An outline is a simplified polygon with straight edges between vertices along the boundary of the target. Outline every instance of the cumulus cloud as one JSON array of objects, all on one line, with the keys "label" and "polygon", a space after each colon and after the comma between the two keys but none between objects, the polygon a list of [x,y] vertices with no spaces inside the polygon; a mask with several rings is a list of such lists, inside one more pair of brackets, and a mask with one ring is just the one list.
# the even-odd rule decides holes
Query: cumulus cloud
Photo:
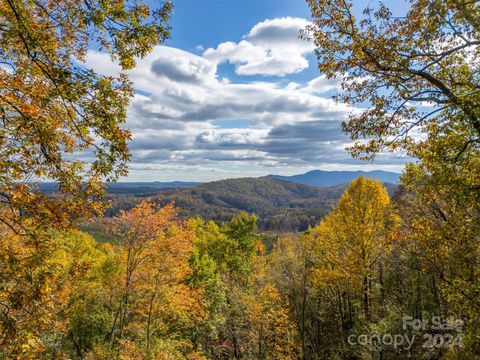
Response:
[{"label": "cumulus cloud", "polygon": [[[237,64],[236,74],[282,75],[298,71],[309,65],[306,56],[312,49],[312,45],[298,39],[298,31],[309,23],[305,19],[293,18],[281,18],[262,22],[254,26],[239,43],[226,42],[206,51],[201,55],[166,46],[158,46],[146,57],[138,61],[136,68],[126,72],[133,83],[136,93],[128,108],[127,125],[132,131],[133,137],[130,147],[133,155],[131,169],[142,172],[151,170],[170,169],[175,179],[174,170],[190,168],[218,174],[219,167],[233,175],[254,175],[253,170],[275,166],[323,166],[327,164],[351,164],[355,162],[343,150],[349,139],[340,131],[340,123],[352,109],[334,102],[325,94],[339,89],[340,82],[320,76],[306,82],[265,81],[235,82],[218,74],[218,64],[227,61]],[[85,65],[105,75],[114,76],[119,74],[120,69],[107,55],[94,51],[89,51]],[[393,164],[400,163],[398,159],[389,158],[385,163]]]},{"label": "cumulus cloud", "polygon": [[248,148],[254,150],[265,141],[265,137],[268,133],[268,129],[214,129],[202,132],[196,137],[195,142],[198,148],[216,149],[221,148],[233,148],[237,149]]},{"label": "cumulus cloud", "polygon": [[207,78],[215,77],[216,66],[209,61],[196,57],[177,56],[173,58],[161,57],[154,61],[151,67],[151,71],[158,76],[167,78],[172,81],[179,82],[201,82]]},{"label": "cumulus cloud", "polygon": [[229,62],[236,65],[236,74],[241,75],[257,75],[280,76],[299,72],[310,66],[306,55],[314,50],[314,45],[310,42],[299,38],[301,30],[305,28],[309,23],[306,19],[289,17],[264,20],[257,24],[249,31],[240,42],[225,42],[220,44],[215,48],[208,48],[202,56],[216,63]]},{"label": "cumulus cloud", "polygon": [[342,78],[338,77],[333,79],[328,79],[325,75],[321,75],[309,81],[304,89],[306,92],[322,94],[334,90],[340,90]]},{"label": "cumulus cloud", "polygon": [[[325,80],[323,91],[317,81],[312,81],[306,84],[293,86],[279,82],[261,82],[235,83],[218,78],[216,64],[200,56],[184,51],[165,46],[158,46],[150,55],[138,62],[138,67],[127,72],[137,92],[129,108],[129,126],[136,128],[153,128],[160,129],[164,126],[171,127],[185,126],[185,122],[199,122],[208,123],[219,119],[224,120],[247,119],[257,126],[269,126],[277,124],[328,118],[344,118],[349,109],[342,105],[337,104],[332,100],[318,95],[332,88],[332,84]],[[113,75],[117,68],[110,61],[107,55],[90,51],[87,57],[87,65],[106,75]]]}]

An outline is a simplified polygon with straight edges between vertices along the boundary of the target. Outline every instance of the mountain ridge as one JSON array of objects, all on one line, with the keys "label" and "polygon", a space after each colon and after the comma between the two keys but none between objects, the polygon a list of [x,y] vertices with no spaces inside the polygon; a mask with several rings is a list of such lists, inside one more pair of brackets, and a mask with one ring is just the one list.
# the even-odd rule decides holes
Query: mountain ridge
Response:
[{"label": "mountain ridge", "polygon": [[364,171],[361,170],[357,171],[335,171],[314,170],[304,173],[290,176],[286,176],[271,174],[264,177],[269,178],[293,182],[316,186],[334,186],[343,184],[347,184],[361,176],[381,181],[385,183],[397,184],[401,174],[382,170]]},{"label": "mountain ridge", "polygon": [[[366,177],[375,179],[386,183],[397,184],[400,174],[381,170],[367,171],[335,171],[313,170],[305,173],[287,176],[271,174],[266,176],[258,177],[252,179],[274,179],[314,186],[335,186],[347,184],[362,175]],[[209,182],[187,181],[175,181],[163,182],[159,181],[143,182],[123,182],[105,183],[107,186],[107,193],[112,194],[121,194],[152,195],[158,192],[163,192],[171,189],[184,188],[188,188],[208,184],[212,184],[227,180],[236,180],[234,179],[225,179]],[[33,184],[41,191],[50,194],[58,191],[58,184],[51,182],[41,182]]]},{"label": "mountain ridge", "polygon": [[[174,202],[183,217],[199,216],[206,220],[227,221],[234,215],[242,211],[256,214],[259,218],[259,227],[263,230],[302,231],[317,224],[324,215],[331,210],[349,184],[322,187],[263,177],[265,178],[245,178],[221,180],[203,184],[189,188],[173,189],[157,194],[153,200],[163,205]],[[384,185],[391,195],[395,191],[396,185],[386,183]]]},{"label": "mountain ridge", "polygon": [[[106,212],[107,217],[114,216],[122,210],[128,210],[146,198],[161,206],[174,203],[178,213],[178,217],[185,220],[194,217],[200,217],[207,221],[212,220],[218,223],[227,222],[234,216],[243,211],[257,215],[259,229],[264,232],[273,233],[303,231],[319,223],[338,201],[349,184],[342,184],[334,186],[322,187],[263,177],[264,178],[243,178],[220,180],[191,187],[162,189],[153,194],[140,192],[136,193],[109,194],[108,198],[112,201],[111,206]],[[94,233],[98,236],[103,237],[98,232],[101,227],[93,221],[89,226],[84,226],[84,230]],[[383,183],[391,196],[396,188],[395,184]],[[100,223],[104,220],[100,219],[96,223]]]},{"label": "mountain ridge", "polygon": [[263,230],[274,230],[301,231],[316,223],[331,209],[343,192],[344,186],[337,187],[323,188],[275,179],[261,178],[239,178],[222,180],[206,183],[190,188],[174,189],[158,194],[153,200],[163,205],[174,202],[183,217],[199,216],[207,220],[214,220],[218,222],[227,221],[233,216],[242,211],[256,214],[259,218],[259,227]]}]

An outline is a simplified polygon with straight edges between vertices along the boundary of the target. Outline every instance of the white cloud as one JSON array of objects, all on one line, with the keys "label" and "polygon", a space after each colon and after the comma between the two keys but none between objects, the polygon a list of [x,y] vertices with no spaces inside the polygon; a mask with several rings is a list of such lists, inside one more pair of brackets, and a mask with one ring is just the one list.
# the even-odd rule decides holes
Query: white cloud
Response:
[{"label": "white cloud", "polygon": [[[220,44],[216,49],[208,49],[203,56],[167,46],[158,46],[147,56],[137,62],[137,67],[126,72],[134,86],[136,93],[128,109],[127,125],[132,131],[134,137],[130,146],[133,155],[131,168],[140,171],[170,168],[174,179],[174,169],[193,168],[199,174],[203,171],[217,171],[219,166],[230,169],[230,174],[255,174],[261,167],[278,166],[317,166],[331,163],[353,164],[352,160],[341,149],[348,140],[340,132],[340,123],[351,109],[325,97],[324,93],[338,89],[340,82],[320,76],[307,82],[264,81],[238,82],[218,75],[217,64],[227,60],[237,64],[237,73],[256,73],[281,75],[301,69],[312,46],[297,39],[299,29],[307,25],[307,20],[295,18],[284,18],[265,21],[256,25],[239,43],[228,42]],[[85,65],[105,75],[116,76],[121,69],[106,55],[89,50]],[[237,128],[228,128],[220,126],[229,122],[235,123]]]},{"label": "white cloud", "polygon": [[[278,141],[273,143],[269,137],[271,130],[285,124],[290,126],[315,120],[319,125],[318,131],[322,131],[322,120],[343,119],[349,109],[319,95],[336,85],[319,77],[305,84],[257,81],[248,83],[236,83],[217,76],[217,66],[216,62],[189,52],[165,46],[158,46],[146,58],[139,60],[136,68],[127,72],[137,92],[131,102],[128,112],[127,126],[132,129],[133,135],[131,147],[134,163],[151,164],[183,162],[194,164],[199,161],[225,162],[252,161],[271,165],[276,161],[289,162],[289,149],[278,150]],[[107,55],[89,50],[86,65],[105,75],[117,75],[119,67],[112,63]],[[218,120],[227,121],[245,119],[252,125],[248,128],[222,128],[215,124]],[[254,27],[250,33],[262,40],[267,36],[261,28]],[[296,154],[291,161],[299,161]],[[266,143],[274,144],[270,149]]]},{"label": "white cloud", "polygon": [[216,71],[216,66],[209,61],[195,56],[184,56],[183,53],[173,57],[159,56],[151,65],[151,70],[156,76],[163,77],[174,82],[202,82],[207,79],[214,78]]},{"label": "white cloud", "polygon": [[[337,85],[330,82],[316,79],[304,85],[291,83],[287,85],[275,82],[234,83],[225,78],[219,79],[216,73],[217,68],[215,63],[200,56],[181,50],[164,46],[157,46],[151,54],[138,62],[137,68],[127,72],[135,87],[141,93],[136,95],[131,104],[129,114],[129,125],[140,128],[150,127],[160,129],[162,123],[171,121],[180,124],[187,122],[210,122],[214,120],[247,119],[257,126],[270,126],[278,124],[321,119],[343,118],[348,110],[345,106],[337,104],[332,100],[318,95]],[[113,75],[117,68],[106,55],[90,51],[87,57],[87,65],[106,75]]]},{"label": "white cloud", "polygon": [[225,42],[220,44],[215,48],[208,48],[202,56],[216,63],[229,62],[236,65],[236,74],[241,75],[257,75],[284,76],[288,74],[300,72],[310,66],[306,55],[314,50],[314,45],[310,42],[299,38],[301,30],[305,28],[309,23],[305,18],[284,17],[265,21],[256,24],[240,42]]},{"label": "white cloud", "polygon": [[320,94],[328,92],[332,90],[340,90],[341,86],[342,79],[339,77],[332,79],[327,79],[324,74],[309,81],[307,85],[304,90],[310,93],[316,93]]},{"label": "white cloud", "polygon": [[265,142],[265,138],[268,134],[268,129],[212,129],[210,130],[201,132],[196,139],[197,144],[212,145],[215,147],[228,146],[251,145],[259,145]]}]

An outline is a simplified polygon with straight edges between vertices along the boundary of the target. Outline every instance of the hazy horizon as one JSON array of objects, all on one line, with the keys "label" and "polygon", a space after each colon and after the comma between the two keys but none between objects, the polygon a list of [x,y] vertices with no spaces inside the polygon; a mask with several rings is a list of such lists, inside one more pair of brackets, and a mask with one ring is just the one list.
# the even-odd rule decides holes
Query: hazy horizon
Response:
[{"label": "hazy horizon", "polygon": [[[231,179],[252,178],[258,178],[265,177],[270,175],[281,176],[286,176],[286,177],[298,175],[303,175],[309,172],[314,171],[337,172],[358,172],[362,171],[368,173],[372,171],[382,171],[399,175],[401,175],[401,171],[388,170],[384,169],[371,169],[373,170],[359,169],[348,170],[342,169],[329,170],[321,169],[313,169],[302,172],[292,173],[287,174],[285,173],[278,173],[274,172],[263,174],[264,175],[252,176],[244,175],[219,177],[213,179],[209,178],[203,179],[205,180],[194,178],[172,178],[168,180],[160,179],[135,179],[130,176],[121,178],[115,183],[125,183],[132,182],[138,183],[143,182],[148,183],[157,182],[161,183],[178,182],[194,182],[203,183],[207,182]],[[40,180],[36,181],[33,181],[33,183],[53,183],[53,181],[47,180]]]}]

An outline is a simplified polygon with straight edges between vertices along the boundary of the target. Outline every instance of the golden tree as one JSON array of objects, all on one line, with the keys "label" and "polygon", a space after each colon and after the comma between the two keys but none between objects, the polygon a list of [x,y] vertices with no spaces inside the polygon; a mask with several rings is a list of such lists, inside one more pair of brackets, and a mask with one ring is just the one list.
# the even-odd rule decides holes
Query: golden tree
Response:
[{"label": "golden tree", "polygon": [[[32,234],[32,229],[47,227],[51,224],[66,226],[72,215],[83,215],[100,210],[97,200],[102,193],[100,182],[106,179],[113,180],[126,173],[126,162],[129,158],[127,143],[130,137],[129,131],[121,126],[125,120],[127,106],[133,90],[126,76],[121,74],[117,78],[100,75],[82,64],[88,50],[93,47],[106,51],[118,62],[123,70],[134,67],[136,59],[145,55],[168,35],[167,21],[171,10],[169,1],[157,9],[151,9],[141,1],[112,1],[38,0],[34,1],[14,0],[1,0],[0,5],[0,140],[0,220],[19,234]],[[34,188],[32,183],[40,180],[56,181],[59,186],[59,195],[47,198]],[[92,159],[86,162],[79,157],[80,152]],[[28,227],[23,221],[29,217]]]},{"label": "golden tree", "polygon": [[[129,158],[127,143],[131,133],[121,125],[125,122],[127,105],[132,94],[132,87],[126,76],[122,74],[115,78],[100,75],[83,65],[88,49],[94,48],[108,52],[124,70],[134,67],[136,59],[144,56],[168,35],[169,28],[167,22],[172,6],[168,2],[156,9],[151,8],[141,1],[2,0],[0,6],[0,207],[1,264],[0,295],[2,302],[2,315],[0,319],[1,343],[18,344],[37,344],[43,327],[24,319],[34,319],[52,324],[53,318],[40,316],[52,303],[51,292],[46,290],[56,277],[46,266],[56,247],[51,240],[58,234],[51,229],[65,229],[75,217],[99,213],[102,208],[99,200],[103,192],[101,180],[114,180],[126,173],[126,163]],[[34,182],[43,180],[56,181],[60,189],[55,196],[45,196],[34,186]],[[16,348],[23,358],[29,357],[20,349]]]},{"label": "golden tree", "polygon": [[344,290],[352,289],[361,294],[364,315],[368,320],[371,314],[372,300],[372,287],[374,280],[374,275],[378,275],[377,282],[381,287],[382,265],[382,259],[389,251],[391,244],[391,237],[390,233],[394,228],[395,220],[390,211],[390,200],[387,192],[380,182],[361,177],[353,181],[343,195],[334,209],[309,235],[317,238],[317,262],[316,277],[318,283],[341,285]]},{"label": "golden tree", "polygon": [[357,143],[351,150],[356,155],[372,156],[383,148],[394,149],[400,146],[414,153],[421,148],[424,141],[414,135],[420,131],[433,137],[445,139],[456,134],[463,134],[456,144],[445,144],[453,151],[449,158],[453,159],[470,148],[478,148],[480,133],[479,79],[480,67],[480,8],[477,1],[453,0],[434,0],[430,1],[414,0],[408,2],[400,14],[394,14],[383,2],[371,3],[364,8],[354,9],[354,2],[346,0],[307,0],[312,12],[313,24],[306,30],[317,46],[318,68],[329,77],[342,77],[342,91],[338,99],[350,105],[360,105],[361,109],[352,113],[348,122],[344,123],[344,129]]},{"label": "golden tree", "polygon": [[193,251],[194,236],[185,223],[175,220],[175,212],[172,204],[158,210],[151,203],[144,201],[129,211],[121,213],[114,221],[113,226],[117,236],[123,270],[123,278],[115,287],[119,289],[115,295],[114,314],[109,337],[109,344],[112,349],[119,346],[120,351],[130,350],[140,354],[145,358],[157,358],[162,356],[162,352],[171,353],[193,352],[192,345],[183,332],[206,315],[203,310],[203,293],[201,289],[191,289],[186,280],[191,273],[189,261]]}]

